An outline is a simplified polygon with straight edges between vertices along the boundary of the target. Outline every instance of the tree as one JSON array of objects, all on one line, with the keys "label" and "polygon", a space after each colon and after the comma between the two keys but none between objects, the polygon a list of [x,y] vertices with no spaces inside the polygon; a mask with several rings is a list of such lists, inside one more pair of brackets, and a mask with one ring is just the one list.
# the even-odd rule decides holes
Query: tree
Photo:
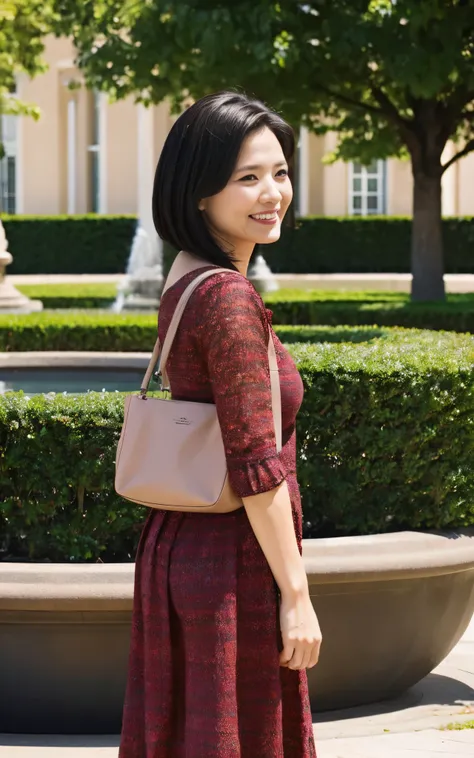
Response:
[{"label": "tree", "polygon": [[[337,131],[341,139],[333,157],[369,163],[372,158],[410,157],[414,181],[412,251],[413,295],[414,300],[444,299],[441,209],[441,181],[443,173],[456,161],[474,149],[474,0],[269,0],[231,0],[227,3],[210,0],[93,0],[55,0],[62,17],[60,30],[72,33],[78,52],[78,62],[91,86],[107,90],[116,99],[132,94],[147,105],[169,98],[176,113],[189,97],[196,98],[215,90],[237,86],[264,99],[279,110],[295,125],[304,124],[317,133]],[[443,164],[442,152],[450,139],[458,146],[456,154]]]},{"label": "tree", "polygon": [[[14,95],[17,75],[23,73],[33,76],[44,71],[47,67],[42,59],[44,47],[43,38],[50,31],[53,18],[53,12],[48,0],[0,0],[0,114],[28,115],[39,118],[39,109],[32,104],[24,103]],[[3,154],[0,128],[0,159]]]}]

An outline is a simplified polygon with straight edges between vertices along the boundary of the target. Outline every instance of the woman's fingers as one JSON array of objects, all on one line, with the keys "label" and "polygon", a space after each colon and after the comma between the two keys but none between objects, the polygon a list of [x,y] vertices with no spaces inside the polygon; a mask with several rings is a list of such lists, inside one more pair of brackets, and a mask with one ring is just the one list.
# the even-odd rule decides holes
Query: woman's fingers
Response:
[{"label": "woman's fingers", "polygon": [[315,666],[318,662],[319,658],[321,641],[317,641],[319,642],[313,647],[308,665],[308,668],[311,668]]},{"label": "woman's fingers", "polygon": [[314,667],[317,663],[319,659],[320,645],[322,641],[318,641],[311,645],[302,645],[288,646],[284,648],[280,655],[280,665],[294,670],[302,670]]},{"label": "woman's fingers", "polygon": [[289,668],[293,670],[297,670],[301,669],[304,657],[304,650],[296,648],[295,653],[292,658],[289,664]]},{"label": "woman's fingers", "polygon": [[311,648],[309,648],[305,650],[301,666],[301,670],[308,668],[308,665],[310,661],[311,655]]},{"label": "woman's fingers", "polygon": [[280,664],[283,666],[288,666],[293,657],[295,650],[294,644],[286,644],[280,654]]}]

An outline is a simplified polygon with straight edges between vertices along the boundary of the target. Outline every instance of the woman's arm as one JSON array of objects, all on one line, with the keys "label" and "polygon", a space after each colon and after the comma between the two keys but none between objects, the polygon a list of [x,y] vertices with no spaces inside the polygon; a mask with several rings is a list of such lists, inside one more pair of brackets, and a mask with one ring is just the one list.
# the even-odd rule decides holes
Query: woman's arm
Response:
[{"label": "woman's arm", "polygon": [[314,666],[317,662],[322,638],[319,624],[310,599],[308,583],[302,557],[299,552],[292,516],[291,502],[286,481],[283,481],[279,486],[270,491],[242,498],[252,528],[266,558],[281,593],[280,624],[284,648],[280,656],[281,665],[294,669],[302,669]]},{"label": "woman's arm", "polygon": [[280,659],[281,664],[297,669],[316,664],[321,638],[319,627],[311,602],[303,562],[298,549],[284,465],[277,450],[273,412],[268,354],[269,324],[261,298],[247,279],[238,273],[217,274],[193,294],[199,299],[197,330],[200,351],[207,368],[222,433],[230,485],[243,500],[251,525],[281,592],[280,625],[284,646]]}]

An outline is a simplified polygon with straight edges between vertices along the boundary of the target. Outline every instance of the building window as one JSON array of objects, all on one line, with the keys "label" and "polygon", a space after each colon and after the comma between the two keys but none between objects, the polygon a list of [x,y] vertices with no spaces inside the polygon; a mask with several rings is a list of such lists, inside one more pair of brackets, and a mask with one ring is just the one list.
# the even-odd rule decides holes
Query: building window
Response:
[{"label": "building window", "polygon": [[99,213],[100,205],[100,173],[99,169],[100,153],[100,94],[97,92],[92,92],[91,98],[90,143],[88,147],[88,168],[89,182],[90,210],[94,213]]},{"label": "building window", "polygon": [[2,142],[5,153],[4,157],[0,161],[0,211],[9,214],[15,214],[16,210],[16,166],[17,144],[17,117],[12,115],[4,115],[0,117],[0,142]]},{"label": "building window", "polygon": [[386,214],[386,161],[382,160],[374,160],[368,167],[356,162],[350,164],[349,209],[350,215],[360,215],[362,216]]}]

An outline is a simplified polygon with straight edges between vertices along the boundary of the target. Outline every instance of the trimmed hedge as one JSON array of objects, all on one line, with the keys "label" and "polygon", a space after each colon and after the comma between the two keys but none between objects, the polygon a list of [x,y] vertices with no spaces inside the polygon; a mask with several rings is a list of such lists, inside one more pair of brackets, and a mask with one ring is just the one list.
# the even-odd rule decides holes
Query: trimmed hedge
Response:
[{"label": "trimmed hedge", "polygon": [[[25,285],[20,285],[16,288],[29,298],[41,300],[45,309],[76,309],[109,308],[115,300],[117,292],[117,284],[111,282],[83,283],[52,283]],[[304,291],[284,289],[278,291],[277,298],[300,300],[303,294],[303,299],[308,297],[323,301],[341,301],[378,302],[409,301],[409,295],[401,292],[350,291],[346,292],[335,291],[315,290],[304,293]],[[472,298],[474,306],[474,294]]]},{"label": "trimmed hedge", "polygon": [[[298,219],[296,229],[283,227],[280,240],[272,245],[260,245],[256,252],[261,253],[274,273],[411,273],[411,237],[412,217],[378,216],[359,217],[355,216],[333,217],[310,216]],[[474,273],[474,217],[449,217],[442,220],[445,269],[445,273]],[[176,253],[174,249],[165,244],[164,253],[165,267],[167,271]]]},{"label": "trimmed hedge", "polygon": [[[396,329],[379,335],[368,332],[369,341],[350,344],[297,344],[290,348],[305,384],[305,397],[298,419],[298,477],[302,495],[306,536],[366,534],[402,529],[451,528],[474,524],[474,338],[470,336]],[[149,511],[124,501],[113,490],[114,458],[122,420],[123,397],[119,394],[90,393],[84,396],[40,396],[29,399],[21,393],[8,393],[0,398],[0,489],[3,499],[0,511],[0,547],[3,559],[62,560],[132,560],[142,522]]]},{"label": "trimmed hedge", "polygon": [[[279,241],[272,246],[261,246],[261,251],[273,271],[278,273],[411,273],[410,253],[412,219],[407,217],[380,216],[364,217],[313,217],[301,219],[296,230],[285,228]],[[457,218],[443,218],[444,257],[446,273],[474,273],[474,218]]]},{"label": "trimmed hedge", "polygon": [[[151,352],[157,336],[157,314],[57,313],[20,315],[0,316],[0,351],[6,352],[25,351],[57,351],[76,350],[80,351]],[[353,330],[305,326],[276,326],[275,330],[282,341],[291,342],[320,341],[322,339],[333,339],[340,341],[337,335],[381,333],[381,330],[367,329]]]},{"label": "trimmed hedge", "polygon": [[27,285],[21,285],[16,288],[31,299],[41,300],[45,309],[77,309],[110,308],[117,295],[117,284],[110,282],[79,283],[51,283]]},{"label": "trimmed hedge", "polygon": [[[283,327],[297,327],[294,333],[301,335],[302,341],[313,340],[316,333],[313,328],[319,326],[327,334],[328,327],[337,325],[354,326],[359,325],[385,327],[394,326],[411,327],[462,332],[474,332],[474,296],[452,295],[446,304],[413,304],[406,300],[394,298],[385,302],[360,302],[356,299],[344,302],[328,300],[323,301],[313,300],[308,293],[289,294],[287,300],[277,300],[283,294],[267,295],[265,299],[273,312],[273,323],[278,334],[289,340],[288,332],[282,331]],[[79,350],[120,351],[149,351],[156,340],[157,314],[91,312],[85,313],[71,311],[64,313],[45,312],[26,315],[0,315],[0,351]]]},{"label": "trimmed hedge", "polygon": [[343,300],[343,294],[340,301],[322,301],[312,297],[310,293],[300,292],[297,300],[294,293],[286,295],[277,293],[266,295],[265,299],[274,315],[274,323],[281,324],[369,325],[374,324],[381,326],[397,326],[436,330],[450,330],[460,332],[474,332],[474,295],[450,295],[446,302],[412,302],[408,299],[366,302]]},{"label": "trimmed hedge", "polygon": [[134,215],[108,216],[90,214],[82,216],[1,216],[8,241],[8,248],[14,259],[8,270],[9,274],[63,273],[74,274],[121,273],[125,271],[137,222]]},{"label": "trimmed hedge", "polygon": [[[410,272],[411,217],[378,217],[309,217],[298,220],[298,228],[294,230],[285,228],[280,241],[270,246],[262,246],[261,251],[274,273],[377,273]],[[14,261],[9,269],[10,273],[121,273],[125,270],[136,225],[136,216],[100,216],[91,214],[84,216],[2,216]],[[474,273],[474,218],[444,218],[445,269],[447,273]],[[166,273],[175,254],[170,246],[164,245],[164,268]]]}]

